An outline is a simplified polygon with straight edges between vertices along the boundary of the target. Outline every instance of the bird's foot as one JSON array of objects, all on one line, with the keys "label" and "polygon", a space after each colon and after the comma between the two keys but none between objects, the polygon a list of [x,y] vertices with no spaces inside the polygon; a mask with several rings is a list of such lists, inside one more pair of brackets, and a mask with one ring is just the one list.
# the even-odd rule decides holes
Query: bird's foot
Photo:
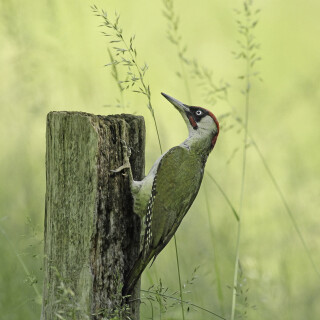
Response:
[{"label": "bird's foot", "polygon": [[123,145],[124,157],[124,164],[117,168],[113,170],[110,170],[110,171],[115,173],[120,172],[125,169],[131,169],[131,166],[129,160],[131,154],[131,150],[130,147],[128,147],[125,141],[126,140],[121,140],[121,141]]},{"label": "bird's foot", "polygon": [[120,172],[125,169],[127,168],[131,168],[131,166],[129,162],[125,162],[125,163],[116,169],[110,170],[111,172],[116,173]]}]

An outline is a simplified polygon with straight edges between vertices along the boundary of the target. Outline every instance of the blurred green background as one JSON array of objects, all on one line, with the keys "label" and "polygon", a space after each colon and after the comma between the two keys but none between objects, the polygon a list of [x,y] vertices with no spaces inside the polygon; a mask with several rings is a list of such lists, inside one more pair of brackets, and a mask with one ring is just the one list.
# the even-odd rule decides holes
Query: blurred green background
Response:
[{"label": "blurred green background", "polygon": [[[53,110],[74,110],[106,115],[124,111],[114,106],[119,95],[116,84],[105,64],[109,62],[107,41],[100,33],[98,26],[101,22],[91,11],[90,6],[94,4],[112,14],[116,9],[121,15],[120,22],[126,37],[136,34],[136,47],[140,64],[147,62],[150,68],[145,77],[151,86],[152,98],[164,150],[179,143],[186,137],[187,131],[178,113],[159,94],[163,91],[190,105],[183,83],[175,74],[180,68],[175,48],[166,38],[167,21],[162,14],[163,4],[161,0],[113,1],[3,0],[0,4],[0,131],[0,320],[39,319],[41,304],[32,284],[42,291],[43,231],[45,184],[45,134],[46,114]],[[257,66],[263,78],[263,82],[255,81],[252,88],[249,121],[249,128],[283,191],[316,265],[320,266],[319,176],[320,172],[319,131],[320,115],[320,45],[319,0],[256,1],[256,6],[262,10],[255,36],[262,45],[259,54],[263,57]],[[286,211],[254,148],[249,146],[248,153],[240,253],[242,269],[241,283],[249,292],[238,297],[239,307],[247,309],[247,319],[320,319],[320,278],[313,269]],[[182,279],[185,284],[191,277],[194,268],[198,266],[196,282],[186,288],[185,299],[227,317],[230,316],[237,223],[222,195],[211,181],[205,177],[200,193],[177,233]],[[188,49],[187,56],[196,58],[202,65],[214,70],[214,79],[224,79],[230,83],[230,101],[242,115],[245,101],[240,93],[243,83],[237,77],[243,73],[244,63],[233,58],[231,51],[236,49],[238,36],[233,9],[241,6],[242,1],[218,0],[191,2],[176,0],[175,11],[180,17],[180,30]],[[236,130],[222,131],[213,153],[210,157],[206,168],[219,182],[235,207],[239,207],[243,133]],[[178,282],[174,246],[172,241],[143,276],[143,289],[161,280],[170,292],[178,290]],[[145,116],[147,128],[146,162],[148,170],[160,154],[153,122],[142,95],[126,93],[127,112]],[[231,110],[225,102],[219,101],[214,105],[206,105],[203,92],[193,80],[189,78],[193,105],[208,106],[218,117]],[[186,315],[187,319],[215,319],[210,314],[191,309]],[[175,306],[162,315],[162,319],[181,319],[181,309]],[[149,319],[152,314],[148,303],[142,305],[142,319]],[[21,259],[32,276],[27,278]],[[240,148],[231,161],[227,162],[236,148]],[[243,303],[247,296],[250,308],[245,308]],[[228,117],[224,122],[224,128],[231,124]],[[155,303],[155,320],[160,317]],[[205,201],[209,199],[210,213]],[[216,290],[221,283],[221,291]]]}]

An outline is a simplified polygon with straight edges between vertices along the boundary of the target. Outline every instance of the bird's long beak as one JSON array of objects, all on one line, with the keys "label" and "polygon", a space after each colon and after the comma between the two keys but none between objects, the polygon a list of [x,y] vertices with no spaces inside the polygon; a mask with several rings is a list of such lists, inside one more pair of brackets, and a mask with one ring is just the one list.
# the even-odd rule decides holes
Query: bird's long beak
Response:
[{"label": "bird's long beak", "polygon": [[181,102],[174,98],[164,93],[161,93],[170,103],[174,105],[177,110],[184,116],[189,112],[189,108]]}]

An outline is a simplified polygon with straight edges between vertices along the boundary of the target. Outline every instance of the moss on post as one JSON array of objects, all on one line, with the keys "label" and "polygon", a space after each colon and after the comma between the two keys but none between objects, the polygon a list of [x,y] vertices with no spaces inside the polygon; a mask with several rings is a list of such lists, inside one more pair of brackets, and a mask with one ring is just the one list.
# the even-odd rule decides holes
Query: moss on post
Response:
[{"label": "moss on post", "polygon": [[[128,175],[121,173],[116,174],[109,171],[123,165],[123,145],[121,140],[125,140],[131,151],[130,159],[134,178],[141,181],[144,174],[144,161],[145,129],[143,117],[128,115],[100,116],[77,112],[50,112],[47,118],[46,190],[45,231],[45,272],[42,315],[42,320],[57,319],[57,315],[67,319],[99,319],[118,315],[115,311],[126,313],[121,294],[124,278],[139,255],[141,222],[139,217],[132,212],[132,201],[129,185]],[[140,282],[130,293],[130,300],[135,300],[128,306],[135,320],[139,320],[139,293]]]}]

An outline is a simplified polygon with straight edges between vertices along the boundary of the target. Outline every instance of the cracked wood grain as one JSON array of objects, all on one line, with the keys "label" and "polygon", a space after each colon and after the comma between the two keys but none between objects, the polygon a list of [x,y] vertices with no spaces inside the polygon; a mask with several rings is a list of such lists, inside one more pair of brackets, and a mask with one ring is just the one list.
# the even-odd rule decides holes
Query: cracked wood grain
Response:
[{"label": "cracked wood grain", "polygon": [[[113,173],[109,171],[123,164],[122,138],[131,149],[130,159],[133,175],[136,180],[142,180],[144,173],[145,124],[142,117],[130,115],[99,116],[80,112],[50,112],[47,117],[46,176],[45,243],[43,304],[41,320],[57,319],[57,315],[70,319],[101,319],[122,303],[121,290],[125,276],[133,265],[139,254],[141,223],[140,218],[133,213],[128,175],[124,173]],[[135,320],[139,320],[139,307],[140,281],[130,293],[130,300],[135,300],[129,305]]]}]

